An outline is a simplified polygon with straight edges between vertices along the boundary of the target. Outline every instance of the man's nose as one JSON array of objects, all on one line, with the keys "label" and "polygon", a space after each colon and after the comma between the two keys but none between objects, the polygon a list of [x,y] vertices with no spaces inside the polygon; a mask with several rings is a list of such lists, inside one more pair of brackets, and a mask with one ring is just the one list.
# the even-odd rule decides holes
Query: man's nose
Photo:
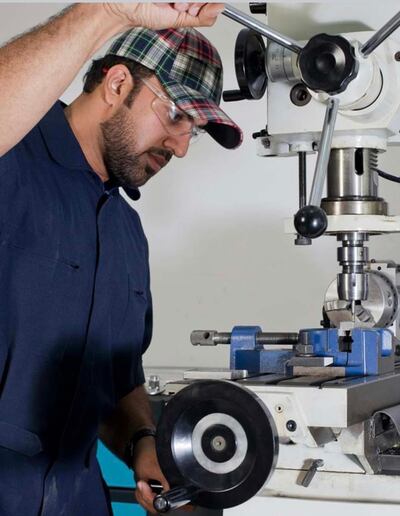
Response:
[{"label": "man's nose", "polygon": [[189,133],[184,135],[170,135],[164,143],[165,147],[171,150],[176,157],[181,158],[185,156],[188,150],[190,142],[191,135]]}]

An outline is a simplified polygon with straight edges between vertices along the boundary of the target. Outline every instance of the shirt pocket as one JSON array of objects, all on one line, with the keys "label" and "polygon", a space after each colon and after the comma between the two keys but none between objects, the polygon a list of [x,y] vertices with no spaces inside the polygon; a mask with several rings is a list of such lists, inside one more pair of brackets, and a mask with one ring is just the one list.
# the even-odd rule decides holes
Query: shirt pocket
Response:
[{"label": "shirt pocket", "polygon": [[143,341],[145,326],[145,318],[148,305],[148,299],[147,290],[142,282],[137,280],[133,275],[128,275],[129,299],[128,304],[126,326],[127,331],[130,332],[136,345],[140,346],[140,352]]}]

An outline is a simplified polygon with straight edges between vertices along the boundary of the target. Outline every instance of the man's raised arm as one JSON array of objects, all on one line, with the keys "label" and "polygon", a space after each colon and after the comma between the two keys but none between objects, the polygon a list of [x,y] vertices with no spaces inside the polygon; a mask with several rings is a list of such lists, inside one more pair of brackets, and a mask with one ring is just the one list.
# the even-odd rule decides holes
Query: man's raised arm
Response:
[{"label": "man's raised arm", "polygon": [[86,61],[104,44],[112,37],[132,27],[140,26],[156,29],[189,26],[209,26],[214,23],[218,14],[223,9],[223,4],[144,4],[140,3],[120,4],[75,4],[61,12],[46,23],[11,41],[0,49],[0,156],[4,154],[21,140],[44,115],[67,88]]}]

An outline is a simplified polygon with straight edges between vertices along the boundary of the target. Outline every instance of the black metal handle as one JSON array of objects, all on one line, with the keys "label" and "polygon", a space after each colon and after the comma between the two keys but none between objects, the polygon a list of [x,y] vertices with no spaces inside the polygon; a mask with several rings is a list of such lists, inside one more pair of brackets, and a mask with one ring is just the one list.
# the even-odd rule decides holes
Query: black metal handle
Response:
[{"label": "black metal handle", "polygon": [[191,502],[196,495],[200,493],[201,490],[196,487],[192,486],[175,487],[169,491],[160,494],[155,497],[153,503],[154,508],[157,512],[162,513],[166,513],[170,511],[178,508]]},{"label": "black metal handle", "polygon": [[223,92],[223,100],[226,102],[230,102],[244,100],[245,98],[240,89],[238,90],[227,90]]}]

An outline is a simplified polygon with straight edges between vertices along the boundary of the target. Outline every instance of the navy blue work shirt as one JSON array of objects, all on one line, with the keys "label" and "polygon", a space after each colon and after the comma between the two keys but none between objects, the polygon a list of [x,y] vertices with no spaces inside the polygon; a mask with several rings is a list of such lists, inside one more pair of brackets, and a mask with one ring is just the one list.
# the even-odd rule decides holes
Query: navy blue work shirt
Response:
[{"label": "navy blue work shirt", "polygon": [[151,338],[151,299],[149,287],[148,248],[139,217],[120,194],[118,187],[102,181],[90,167],[65,117],[62,104],[58,101],[35,128],[0,160],[0,516],[101,516],[110,513],[96,457],[96,442],[99,423],[110,414],[119,399],[144,382],[141,356]]}]

